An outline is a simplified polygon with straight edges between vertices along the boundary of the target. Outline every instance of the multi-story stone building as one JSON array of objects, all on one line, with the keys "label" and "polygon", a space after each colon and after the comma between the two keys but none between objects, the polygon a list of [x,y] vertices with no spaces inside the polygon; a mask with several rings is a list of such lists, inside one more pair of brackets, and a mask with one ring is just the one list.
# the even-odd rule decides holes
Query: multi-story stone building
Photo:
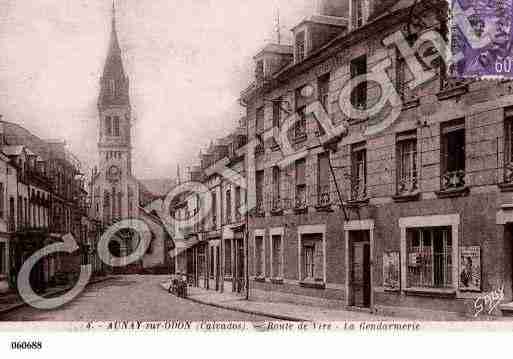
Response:
[{"label": "multi-story stone building", "polygon": [[[474,301],[485,293],[504,289],[504,303],[513,300],[511,184],[511,125],[512,87],[509,81],[455,81],[447,76],[445,66],[432,42],[418,39],[429,33],[436,33],[447,40],[447,10],[444,1],[323,1],[319,13],[293,28],[294,43],[292,47],[276,44],[268,46],[256,57],[256,80],[241,95],[247,110],[249,141],[260,142],[253,156],[256,168],[248,169],[249,191],[256,198],[257,209],[249,221],[250,294],[276,300],[287,300],[347,307],[362,307],[384,312],[433,313],[437,311],[474,314]],[[386,66],[385,74],[402,101],[389,104],[379,113],[358,119],[345,114],[339,105],[340,95],[351,80],[370,73],[378,66]],[[379,102],[381,90],[375,83],[363,81],[345,98],[355,109],[367,109]],[[331,125],[342,129],[336,137],[324,142],[326,126],[318,126],[325,110]],[[266,134],[280,131],[290,117],[295,116],[287,135],[292,152],[278,135],[271,141]],[[385,40],[400,31],[407,40],[401,44],[411,46],[417,41],[416,51],[406,54],[397,41]],[[398,109],[398,119],[380,131],[368,131]],[[415,76],[431,71],[427,80],[414,88]],[[419,67],[411,69],[411,57],[415,58]]]},{"label": "multi-story stone building", "polygon": [[[226,137],[213,142],[205,152],[200,154],[200,165],[192,168],[186,180],[191,183],[201,184],[203,189],[198,192],[198,188],[192,188],[176,197],[171,212],[177,223],[176,231],[180,231],[182,240],[177,243],[176,267],[178,272],[187,274],[192,284],[211,290],[241,292],[245,289],[246,248],[245,241],[246,222],[244,214],[240,210],[246,201],[245,163],[246,123],[244,118],[232,133]],[[202,191],[207,191],[211,202],[208,206]]]},{"label": "multi-story stone building", "polygon": [[2,153],[9,158],[9,164],[14,170],[9,169],[9,175],[5,183],[9,198],[5,198],[7,229],[11,239],[9,247],[8,267],[11,288],[15,286],[15,278],[23,263],[35,252],[52,243],[62,240],[63,236],[70,232],[81,246],[81,251],[72,254],[56,253],[50,254],[37,264],[30,281],[35,289],[42,290],[49,284],[58,281],[67,281],[78,274],[84,253],[87,233],[83,224],[87,216],[86,194],[79,161],[65,148],[65,143],[61,141],[45,141],[34,135],[26,129],[14,123],[1,121],[1,143]]}]

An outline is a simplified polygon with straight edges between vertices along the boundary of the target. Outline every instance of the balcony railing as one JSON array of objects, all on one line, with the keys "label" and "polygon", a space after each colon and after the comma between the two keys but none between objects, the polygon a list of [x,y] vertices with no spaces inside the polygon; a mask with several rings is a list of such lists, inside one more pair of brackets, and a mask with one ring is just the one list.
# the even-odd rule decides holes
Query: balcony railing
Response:
[{"label": "balcony railing", "polygon": [[465,187],[465,178],[466,174],[464,170],[456,170],[458,171],[453,171],[444,173],[441,177],[441,190],[449,190],[461,188]]},{"label": "balcony railing", "polygon": [[306,209],[307,205],[306,200],[306,192],[305,188],[304,188],[298,187],[300,188],[296,188],[295,205],[295,209],[297,210],[301,210]]},{"label": "balcony railing", "polygon": [[417,191],[418,189],[418,181],[417,177],[413,176],[404,178],[398,180],[397,189],[397,194],[400,195],[406,195],[411,194]]},{"label": "balcony railing", "polygon": [[367,199],[367,190],[365,181],[359,178],[354,178],[356,179],[351,180],[351,195],[350,197],[352,201],[361,201]]},{"label": "balcony railing", "polygon": [[279,196],[275,195],[272,200],[272,206],[271,210],[274,214],[282,212],[284,208],[283,202],[281,198]]},{"label": "balcony railing", "polygon": [[257,199],[256,205],[255,208],[255,216],[260,217],[266,216],[265,215],[265,211],[264,206],[263,199]]},{"label": "balcony railing", "polygon": [[504,182],[509,184],[512,183],[513,183],[513,162],[512,162],[505,164],[504,173]]},{"label": "balcony railing", "polygon": [[327,207],[331,205],[331,200],[330,189],[328,185],[327,187],[323,187],[319,188],[318,197],[318,206],[321,207]]}]

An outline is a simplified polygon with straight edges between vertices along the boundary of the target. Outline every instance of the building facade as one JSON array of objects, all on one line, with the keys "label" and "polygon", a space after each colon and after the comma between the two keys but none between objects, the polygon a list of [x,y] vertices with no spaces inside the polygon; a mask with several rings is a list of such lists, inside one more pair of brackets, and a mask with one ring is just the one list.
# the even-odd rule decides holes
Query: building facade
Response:
[{"label": "building facade", "polygon": [[[396,43],[383,40],[400,31],[413,44],[425,34],[433,31],[447,38],[447,13],[444,4],[436,2],[394,1],[340,1],[325,1],[320,13],[304,21],[293,29],[294,45],[288,48],[278,44],[269,45],[257,56],[255,81],[241,96],[247,111],[249,140],[261,143],[254,152],[255,169],[248,171],[250,193],[254,193],[258,210],[249,218],[249,257],[252,295],[278,300],[361,308],[384,312],[434,313],[440,311],[473,316],[475,300],[486,293],[504,289],[504,303],[513,300],[511,251],[510,170],[512,88],[509,82],[456,81],[449,78],[444,64],[437,55],[437,50],[431,41],[419,41],[417,49],[421,69],[435,75],[418,87],[410,86],[414,79],[405,55]],[[401,98],[398,120],[381,131],[369,134],[369,127],[385,118],[394,105],[366,119],[351,118],[338,106],[340,94],[351,79],[367,73],[386,62],[386,75]],[[377,85],[369,81],[356,86],[350,94],[352,106],[363,110],[379,102],[380,91]],[[267,141],[265,133],[281,130],[290,116],[296,116],[286,135],[292,149],[284,156],[284,144],[278,135]],[[323,143],[325,126],[320,126],[324,111],[332,126],[344,128],[339,135]],[[413,17],[423,18],[424,26],[412,22]]]}]

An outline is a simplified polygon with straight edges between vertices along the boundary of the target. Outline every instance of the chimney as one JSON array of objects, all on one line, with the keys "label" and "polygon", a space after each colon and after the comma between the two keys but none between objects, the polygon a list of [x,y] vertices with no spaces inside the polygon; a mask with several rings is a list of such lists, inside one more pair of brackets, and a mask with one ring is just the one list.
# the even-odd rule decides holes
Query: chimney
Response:
[{"label": "chimney", "polygon": [[319,15],[339,17],[349,18],[349,0],[317,0],[317,11]]}]

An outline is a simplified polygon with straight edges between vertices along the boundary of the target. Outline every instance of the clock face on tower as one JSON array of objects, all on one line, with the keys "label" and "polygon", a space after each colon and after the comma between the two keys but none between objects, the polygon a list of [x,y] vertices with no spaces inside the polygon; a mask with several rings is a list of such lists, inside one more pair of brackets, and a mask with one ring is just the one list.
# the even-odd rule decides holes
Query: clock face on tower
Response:
[{"label": "clock face on tower", "polygon": [[121,172],[119,168],[116,166],[114,165],[110,167],[107,172],[107,177],[110,182],[118,182],[120,178]]}]

